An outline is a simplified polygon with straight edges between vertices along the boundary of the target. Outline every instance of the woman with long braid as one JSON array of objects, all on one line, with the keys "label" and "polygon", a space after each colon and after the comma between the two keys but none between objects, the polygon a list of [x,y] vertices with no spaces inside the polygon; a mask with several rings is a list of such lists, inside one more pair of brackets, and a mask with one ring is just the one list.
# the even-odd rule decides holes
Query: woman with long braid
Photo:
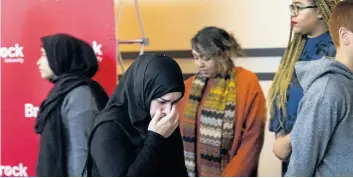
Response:
[{"label": "woman with long braid", "polygon": [[339,1],[340,0],[293,0],[290,6],[292,27],[290,34],[290,42],[280,64],[279,69],[275,76],[269,92],[268,99],[271,117],[269,129],[276,134],[276,140],[273,146],[273,150],[276,156],[283,161],[282,168],[282,175],[284,175],[287,169],[289,156],[291,152],[290,133],[296,120],[298,106],[300,101],[303,96],[303,90],[299,83],[293,67],[297,61],[304,61],[317,60],[325,56],[335,57],[336,49],[328,31],[327,24],[332,10]]}]

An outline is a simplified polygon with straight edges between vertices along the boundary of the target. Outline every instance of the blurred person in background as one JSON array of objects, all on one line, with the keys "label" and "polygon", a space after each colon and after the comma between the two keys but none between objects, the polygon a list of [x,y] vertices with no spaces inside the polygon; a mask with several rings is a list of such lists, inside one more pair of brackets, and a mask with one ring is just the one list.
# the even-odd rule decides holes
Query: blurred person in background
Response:
[{"label": "blurred person in background", "polygon": [[185,81],[186,90],[185,95],[179,104],[180,125],[184,143],[185,162],[189,176],[211,176],[216,177],[223,176],[240,177],[256,176],[259,160],[260,153],[263,145],[264,137],[264,130],[266,119],[265,98],[257,76],[252,72],[240,67],[235,67],[232,58],[244,57],[244,53],[241,47],[232,35],[220,28],[216,27],[204,27],[191,39],[192,51],[197,68],[199,72]]}]

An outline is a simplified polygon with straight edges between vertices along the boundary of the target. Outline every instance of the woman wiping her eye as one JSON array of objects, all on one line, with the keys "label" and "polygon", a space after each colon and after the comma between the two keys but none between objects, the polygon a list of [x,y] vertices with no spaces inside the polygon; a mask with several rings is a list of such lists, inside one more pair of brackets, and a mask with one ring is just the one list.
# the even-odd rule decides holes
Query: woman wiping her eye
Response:
[{"label": "woman wiping her eye", "polygon": [[180,66],[171,58],[163,55],[145,54],[138,57],[134,63],[129,68],[119,82],[112,97],[105,108],[100,114],[97,119],[89,141],[90,155],[87,165],[88,176],[101,176],[105,177],[118,176],[138,176],[151,177],[161,176],[165,177],[178,176],[187,176],[186,168],[184,164],[183,144],[180,132],[178,128],[178,116],[176,104],[184,94],[184,83]]}]

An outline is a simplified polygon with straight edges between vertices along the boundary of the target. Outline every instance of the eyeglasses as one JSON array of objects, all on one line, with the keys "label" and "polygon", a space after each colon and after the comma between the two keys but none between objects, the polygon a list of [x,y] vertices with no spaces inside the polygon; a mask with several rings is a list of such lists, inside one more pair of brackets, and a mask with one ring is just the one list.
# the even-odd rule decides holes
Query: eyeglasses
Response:
[{"label": "eyeglasses", "polygon": [[289,4],[290,12],[291,12],[293,16],[297,16],[301,10],[312,8],[317,8],[317,6],[303,6],[305,7],[291,4],[290,6]]}]

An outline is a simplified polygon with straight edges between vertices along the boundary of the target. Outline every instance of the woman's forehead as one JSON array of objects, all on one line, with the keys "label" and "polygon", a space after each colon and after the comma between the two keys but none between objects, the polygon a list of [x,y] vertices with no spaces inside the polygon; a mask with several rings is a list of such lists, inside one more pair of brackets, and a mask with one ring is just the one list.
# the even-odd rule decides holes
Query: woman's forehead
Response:
[{"label": "woman's forehead", "polygon": [[313,5],[313,2],[312,4],[313,0],[292,0],[292,4],[305,5]]}]

